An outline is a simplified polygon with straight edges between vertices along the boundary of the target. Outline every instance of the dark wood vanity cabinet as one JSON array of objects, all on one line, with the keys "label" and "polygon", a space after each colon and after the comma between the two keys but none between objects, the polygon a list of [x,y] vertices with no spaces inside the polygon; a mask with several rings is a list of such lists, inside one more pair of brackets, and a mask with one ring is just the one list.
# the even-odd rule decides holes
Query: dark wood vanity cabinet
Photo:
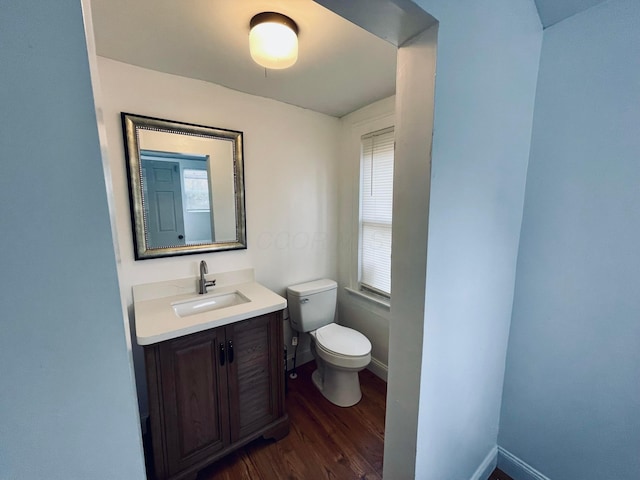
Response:
[{"label": "dark wood vanity cabinet", "polygon": [[200,469],[254,439],[260,437],[280,439],[289,432],[289,423],[284,406],[284,382],[282,312],[276,312],[144,347],[149,395],[150,419],[155,475],[158,480],[195,478]]}]

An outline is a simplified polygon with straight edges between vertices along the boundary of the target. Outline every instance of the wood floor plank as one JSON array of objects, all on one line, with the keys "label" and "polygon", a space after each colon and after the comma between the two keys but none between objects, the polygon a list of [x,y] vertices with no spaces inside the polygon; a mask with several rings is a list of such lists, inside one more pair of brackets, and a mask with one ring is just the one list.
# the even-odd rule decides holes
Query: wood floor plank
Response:
[{"label": "wood floor plank", "polygon": [[[367,474],[371,475],[382,468],[382,451],[376,448],[378,443],[383,442],[380,438],[363,429],[361,424],[355,421],[351,423],[346,422],[341,414],[334,412],[327,413],[325,412],[309,411],[309,415],[314,416],[317,420],[317,425],[325,426],[324,433],[328,439],[323,441],[340,452],[340,457],[335,458],[334,460],[349,458],[353,464],[354,469],[361,475]],[[300,400],[305,403],[305,398]]]},{"label": "wood floor plank", "polygon": [[496,468],[492,473],[488,480],[514,480],[514,479],[499,469]]},{"label": "wood floor plank", "polygon": [[338,478],[376,478],[375,468],[360,453],[355,447],[362,439],[356,430],[352,436],[344,436],[344,426],[327,415],[326,409],[320,409],[316,403],[308,400],[307,396],[299,395],[296,400],[302,408],[300,418],[300,431],[316,456],[319,465],[323,474],[318,477],[325,479]]},{"label": "wood floor plank", "polygon": [[202,475],[205,474],[207,478],[219,480],[250,480],[258,478],[258,474],[249,456],[242,449],[223,458],[207,469],[199,474],[198,479],[203,478]]},{"label": "wood floor plank", "polygon": [[[371,391],[363,393],[363,398],[358,405],[348,408],[335,406],[322,397],[316,398],[317,391],[313,385],[305,385],[304,394],[300,401],[314,408],[311,413],[315,415],[332,428],[331,434],[337,443],[349,448],[348,454],[357,459],[361,458],[373,467],[375,471],[382,471],[382,460],[384,437],[384,411],[373,408],[374,403],[371,399],[372,395],[376,397],[386,396],[386,385],[381,380],[375,395]],[[367,381],[366,377],[363,382]]]},{"label": "wood floor plank", "polygon": [[[299,367],[297,380],[288,380],[289,389],[286,399],[291,425],[290,434],[278,441],[258,439],[199,472],[197,480],[382,480],[386,397],[386,383],[367,370],[359,372],[363,397],[357,405],[347,408],[338,407],[328,402],[314,386],[310,377],[316,365],[312,362]],[[488,480],[514,480],[497,468]]]},{"label": "wood floor plank", "polygon": [[265,479],[276,478],[300,479],[307,478],[319,478],[315,466],[323,461],[322,455],[315,449],[315,440],[308,435],[307,431],[310,427],[303,417],[296,415],[299,419],[292,423],[289,435],[280,441],[267,444],[263,442],[257,442],[247,447],[252,459]]},{"label": "wood floor plank", "polygon": [[355,406],[347,408],[338,407],[327,401],[311,382],[311,375],[315,367],[313,361],[298,368],[298,379],[288,381],[287,408],[291,421],[291,429],[289,435],[279,441],[257,440],[199,473],[198,480],[363,480],[380,480],[382,476],[382,465],[384,442],[384,420],[386,401],[386,383],[367,371],[360,372],[363,399]]}]

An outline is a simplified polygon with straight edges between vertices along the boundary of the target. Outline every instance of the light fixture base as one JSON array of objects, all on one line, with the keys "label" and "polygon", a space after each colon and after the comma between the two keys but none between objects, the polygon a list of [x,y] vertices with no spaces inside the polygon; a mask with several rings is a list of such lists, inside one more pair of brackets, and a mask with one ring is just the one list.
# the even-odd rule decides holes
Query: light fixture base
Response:
[{"label": "light fixture base", "polygon": [[263,12],[253,16],[250,22],[250,29],[252,29],[256,26],[263,23],[276,23],[284,25],[290,28],[297,36],[299,32],[298,26],[295,21],[286,15],[275,12]]}]

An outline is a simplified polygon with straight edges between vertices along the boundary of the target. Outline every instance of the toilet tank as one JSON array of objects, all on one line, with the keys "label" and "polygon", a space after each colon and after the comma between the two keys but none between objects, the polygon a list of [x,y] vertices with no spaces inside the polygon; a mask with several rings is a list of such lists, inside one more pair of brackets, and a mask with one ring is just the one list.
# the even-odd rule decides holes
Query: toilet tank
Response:
[{"label": "toilet tank", "polygon": [[303,332],[307,332],[315,330],[334,321],[337,296],[337,283],[329,279],[323,279],[290,286],[287,290],[289,316],[292,328],[297,331]]}]

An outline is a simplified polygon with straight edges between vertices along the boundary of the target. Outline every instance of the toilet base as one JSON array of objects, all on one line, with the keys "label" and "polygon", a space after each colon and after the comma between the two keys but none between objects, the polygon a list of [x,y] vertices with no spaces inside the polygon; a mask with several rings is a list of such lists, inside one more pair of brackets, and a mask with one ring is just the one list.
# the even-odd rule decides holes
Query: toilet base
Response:
[{"label": "toilet base", "polygon": [[336,405],[342,407],[350,407],[358,403],[362,397],[358,373],[357,371],[339,370],[332,368],[328,368],[325,364],[324,369],[324,379],[321,371],[317,368],[312,375],[312,380],[314,384],[327,400]]}]

